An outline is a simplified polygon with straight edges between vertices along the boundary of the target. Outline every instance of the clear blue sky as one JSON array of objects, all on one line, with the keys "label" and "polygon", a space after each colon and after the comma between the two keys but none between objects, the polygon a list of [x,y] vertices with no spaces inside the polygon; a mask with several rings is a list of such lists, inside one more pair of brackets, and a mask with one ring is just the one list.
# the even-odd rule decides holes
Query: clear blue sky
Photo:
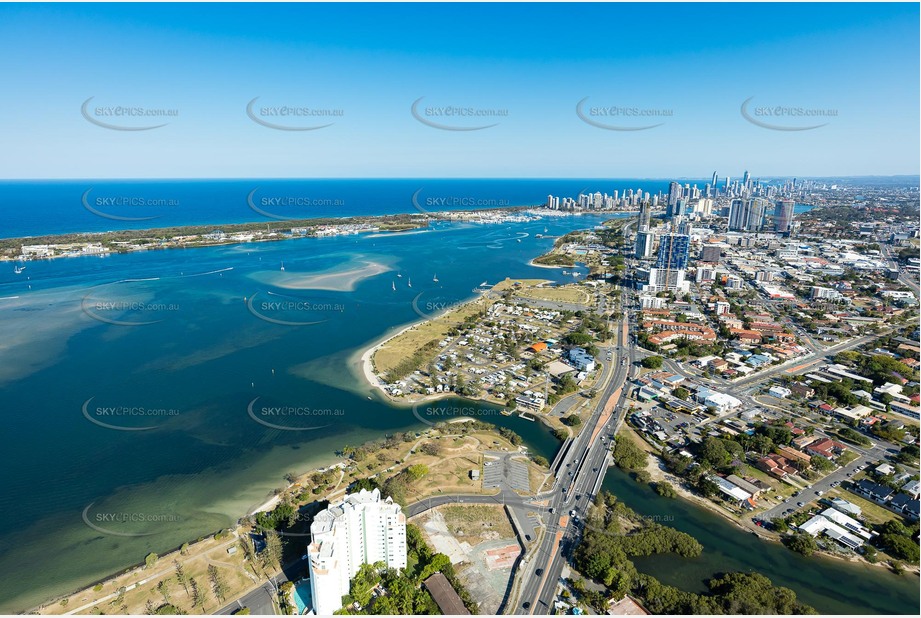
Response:
[{"label": "clear blue sky", "polygon": [[[761,177],[919,173],[919,8],[917,4],[843,4],[727,4],[259,5],[0,5],[0,145],[0,176],[10,178],[345,177],[703,177],[746,169]],[[96,126],[81,116],[81,104],[92,96],[91,107],[125,105],[180,110],[167,126],[149,131],[114,131]],[[509,110],[497,126],[479,131],[444,131],[424,125],[409,114],[412,103],[422,96],[422,107],[448,105]],[[587,96],[586,106],[636,107],[673,110],[662,126],[642,131],[610,131],[591,126],[576,116],[576,104]],[[342,109],[341,118],[307,120],[306,124],[336,123],[317,131],[276,131],[251,121],[244,110],[255,96],[260,104]],[[739,108],[751,96],[751,107],[783,105],[837,110],[837,116],[824,119],[761,118],[778,126],[827,125],[810,131],[774,131],[746,122]],[[603,122],[637,127],[664,120],[596,118]],[[430,118],[457,126],[485,123]],[[154,122],[117,119],[127,126]]]}]

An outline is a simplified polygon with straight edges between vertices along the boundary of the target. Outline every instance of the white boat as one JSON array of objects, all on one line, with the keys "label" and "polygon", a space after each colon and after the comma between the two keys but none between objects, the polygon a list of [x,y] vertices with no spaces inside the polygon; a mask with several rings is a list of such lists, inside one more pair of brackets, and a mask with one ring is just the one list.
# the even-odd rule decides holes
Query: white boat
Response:
[{"label": "white boat", "polygon": [[568,275],[569,273],[568,271],[564,270],[562,272],[563,275]]},{"label": "white boat", "polygon": [[23,272],[23,270],[27,267],[23,266],[17,266],[15,267],[14,268],[14,272],[17,274],[19,274]]},{"label": "white boat", "polygon": [[437,282],[436,283],[440,280],[437,277],[437,273],[436,273],[433,278],[433,282]]},{"label": "white boat", "polygon": [[281,271],[285,271],[284,263],[282,261],[280,269]]},{"label": "white boat", "polygon": [[396,291],[395,282],[392,282],[392,287],[393,291]]},{"label": "white boat", "polygon": [[412,288],[411,282],[411,278],[409,278],[408,281],[408,287]]},{"label": "white boat", "polygon": [[397,276],[398,278],[402,278],[402,274],[400,273],[398,273]]}]

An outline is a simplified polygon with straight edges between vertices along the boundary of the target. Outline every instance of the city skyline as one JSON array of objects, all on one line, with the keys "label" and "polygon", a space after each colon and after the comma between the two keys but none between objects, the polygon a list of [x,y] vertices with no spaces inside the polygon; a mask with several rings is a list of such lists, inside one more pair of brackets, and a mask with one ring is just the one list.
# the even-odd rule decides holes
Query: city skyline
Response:
[{"label": "city skyline", "polygon": [[[0,50],[21,60],[3,71],[12,95],[3,102],[6,174],[9,178],[401,178],[676,177],[688,173],[689,160],[707,162],[700,175],[741,165],[775,176],[811,177],[918,174],[917,5],[834,5],[721,4],[708,11],[697,5],[534,5],[525,12],[514,5],[445,5],[417,11],[412,6],[234,5],[216,16],[196,5],[116,6],[3,5],[0,9]],[[152,109],[159,117],[127,117],[112,110],[119,107]],[[676,40],[655,34],[673,27],[696,35]]]}]

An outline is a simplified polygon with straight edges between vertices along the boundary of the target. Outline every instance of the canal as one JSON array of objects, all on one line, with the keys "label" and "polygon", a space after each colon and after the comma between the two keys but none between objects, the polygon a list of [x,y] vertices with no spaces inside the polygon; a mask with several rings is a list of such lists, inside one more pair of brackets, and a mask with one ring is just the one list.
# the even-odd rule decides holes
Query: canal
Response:
[{"label": "canal", "polygon": [[704,508],[682,499],[670,499],[659,496],[646,484],[637,482],[616,467],[611,467],[602,486],[636,512],[691,535],[703,545],[703,554],[697,558],[684,558],[669,554],[632,559],[638,570],[655,577],[663,583],[691,592],[705,592],[707,579],[724,572],[758,572],[768,577],[774,585],[787,587],[795,591],[799,600],[810,605],[822,614],[896,614],[917,615],[919,611],[919,581],[915,575],[898,576],[883,568],[813,556],[807,558],[793,552],[778,543],[769,542],[743,530]]}]

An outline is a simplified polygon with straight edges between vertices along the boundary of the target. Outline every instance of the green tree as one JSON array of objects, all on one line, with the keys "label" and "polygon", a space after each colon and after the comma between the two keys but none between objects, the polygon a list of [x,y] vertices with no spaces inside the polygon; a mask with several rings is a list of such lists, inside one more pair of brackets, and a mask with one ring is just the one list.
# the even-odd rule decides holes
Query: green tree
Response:
[{"label": "green tree", "polygon": [[659,369],[662,367],[664,359],[661,356],[653,355],[645,358],[641,361],[641,365],[646,368],[651,369]]},{"label": "green tree", "polygon": [[798,533],[784,538],[785,545],[790,549],[805,556],[809,556],[815,552],[818,548],[816,541],[812,536],[804,533]]}]

